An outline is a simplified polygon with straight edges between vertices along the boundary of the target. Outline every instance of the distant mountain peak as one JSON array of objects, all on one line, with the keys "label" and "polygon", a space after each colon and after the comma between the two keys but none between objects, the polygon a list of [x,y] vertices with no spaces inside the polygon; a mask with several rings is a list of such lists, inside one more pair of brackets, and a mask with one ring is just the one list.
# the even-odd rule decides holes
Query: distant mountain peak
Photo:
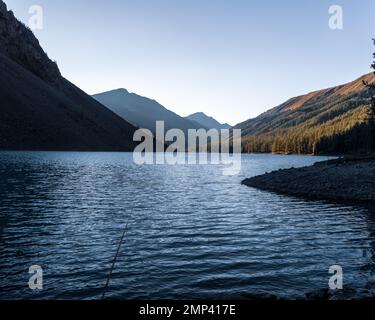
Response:
[{"label": "distant mountain peak", "polygon": [[202,116],[209,117],[203,112],[197,112],[195,113],[189,116]]},{"label": "distant mountain peak", "polygon": [[205,127],[205,128],[222,130],[220,129],[227,129],[231,127],[228,123],[224,124],[219,123],[216,119],[207,115],[203,112],[197,112],[195,113],[190,115],[186,117],[185,118],[195,122]]},{"label": "distant mountain peak", "polygon": [[119,89],[115,89],[109,92],[120,94],[128,94],[130,93],[127,89],[123,88],[117,88]]},{"label": "distant mountain peak", "polygon": [[195,122],[184,118],[169,110],[155,100],[134,93],[130,93],[125,89],[118,89],[93,95],[94,98],[115,113],[130,122],[139,127],[148,129],[155,133],[156,121],[164,121],[166,130],[177,128],[186,132],[190,129],[199,129],[201,126]]}]

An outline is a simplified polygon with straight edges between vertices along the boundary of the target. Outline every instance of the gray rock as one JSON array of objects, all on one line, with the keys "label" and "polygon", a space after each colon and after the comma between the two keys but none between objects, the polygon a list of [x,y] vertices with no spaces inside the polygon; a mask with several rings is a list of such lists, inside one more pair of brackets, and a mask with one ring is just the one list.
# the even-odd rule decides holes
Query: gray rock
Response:
[{"label": "gray rock", "polygon": [[327,161],[318,163],[312,166],[300,169],[290,168],[292,169],[281,170],[244,180],[243,184],[247,186],[288,195],[299,196],[307,198],[322,199],[356,202],[375,202],[375,179],[369,178],[369,174],[375,169],[375,157],[367,157],[365,158],[347,158]]}]

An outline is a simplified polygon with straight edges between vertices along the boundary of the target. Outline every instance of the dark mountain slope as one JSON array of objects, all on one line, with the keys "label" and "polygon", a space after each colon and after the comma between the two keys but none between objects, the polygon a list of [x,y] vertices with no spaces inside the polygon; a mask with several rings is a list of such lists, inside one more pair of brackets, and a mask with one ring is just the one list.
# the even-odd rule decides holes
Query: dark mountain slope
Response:
[{"label": "dark mountain slope", "polygon": [[61,76],[60,72],[56,64],[50,60],[41,48],[38,41],[29,29],[16,19],[11,11],[7,11],[5,4],[0,0],[0,149],[55,150],[101,150],[105,151],[116,150],[131,151],[135,145],[132,140],[132,136],[136,128],[125,121],[93,99]]},{"label": "dark mountain slope", "polygon": [[129,93],[126,89],[118,89],[94,95],[94,98],[114,112],[123,118],[126,119],[138,127],[145,128],[155,132],[156,121],[164,121],[166,130],[172,129],[174,128],[183,130],[185,133],[189,129],[198,129],[203,126],[184,118],[167,109],[156,101],[133,93]]},{"label": "dark mountain slope", "polygon": [[291,99],[277,107],[268,111],[256,118],[243,122],[235,127],[242,129],[243,139],[243,152],[251,152],[295,153],[299,154],[312,153],[349,153],[363,151],[372,151],[374,147],[372,116],[370,105],[370,94],[363,81],[375,82],[375,77],[372,73],[363,76],[356,80],[347,84],[314,92]]}]

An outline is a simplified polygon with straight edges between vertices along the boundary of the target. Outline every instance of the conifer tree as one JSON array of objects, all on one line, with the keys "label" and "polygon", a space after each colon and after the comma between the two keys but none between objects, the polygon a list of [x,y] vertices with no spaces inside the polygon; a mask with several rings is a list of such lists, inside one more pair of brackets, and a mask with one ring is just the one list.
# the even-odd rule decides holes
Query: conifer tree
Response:
[{"label": "conifer tree", "polygon": [[[375,82],[371,83],[364,81],[363,80],[364,85],[369,88],[371,96],[371,105],[372,117],[372,121],[374,121],[375,117]],[[374,71],[374,76],[375,74],[375,52],[373,55],[374,60],[371,66],[371,67]],[[375,39],[373,39],[374,44],[375,46]]]}]

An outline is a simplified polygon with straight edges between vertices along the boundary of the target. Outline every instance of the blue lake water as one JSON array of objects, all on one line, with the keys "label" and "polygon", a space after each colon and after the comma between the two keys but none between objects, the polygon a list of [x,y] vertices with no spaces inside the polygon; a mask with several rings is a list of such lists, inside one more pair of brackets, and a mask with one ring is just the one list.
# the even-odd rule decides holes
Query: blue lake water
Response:
[{"label": "blue lake water", "polygon": [[[356,290],[359,296],[374,283],[375,212],[372,208],[317,201],[307,201],[257,190],[241,185],[243,179],[276,169],[309,165],[324,158],[303,156],[243,155],[241,173],[235,176],[223,176],[221,165],[151,165],[139,166],[134,164],[130,153],[10,152],[0,152],[0,299],[100,299],[124,227],[129,224],[107,292],[107,298],[123,299],[144,298],[243,298],[266,294],[287,298],[303,298],[306,293],[327,288],[329,277],[328,268],[338,263],[344,269],[344,286]],[[33,265],[43,266],[43,290],[34,293],[28,286],[28,268]]]}]

